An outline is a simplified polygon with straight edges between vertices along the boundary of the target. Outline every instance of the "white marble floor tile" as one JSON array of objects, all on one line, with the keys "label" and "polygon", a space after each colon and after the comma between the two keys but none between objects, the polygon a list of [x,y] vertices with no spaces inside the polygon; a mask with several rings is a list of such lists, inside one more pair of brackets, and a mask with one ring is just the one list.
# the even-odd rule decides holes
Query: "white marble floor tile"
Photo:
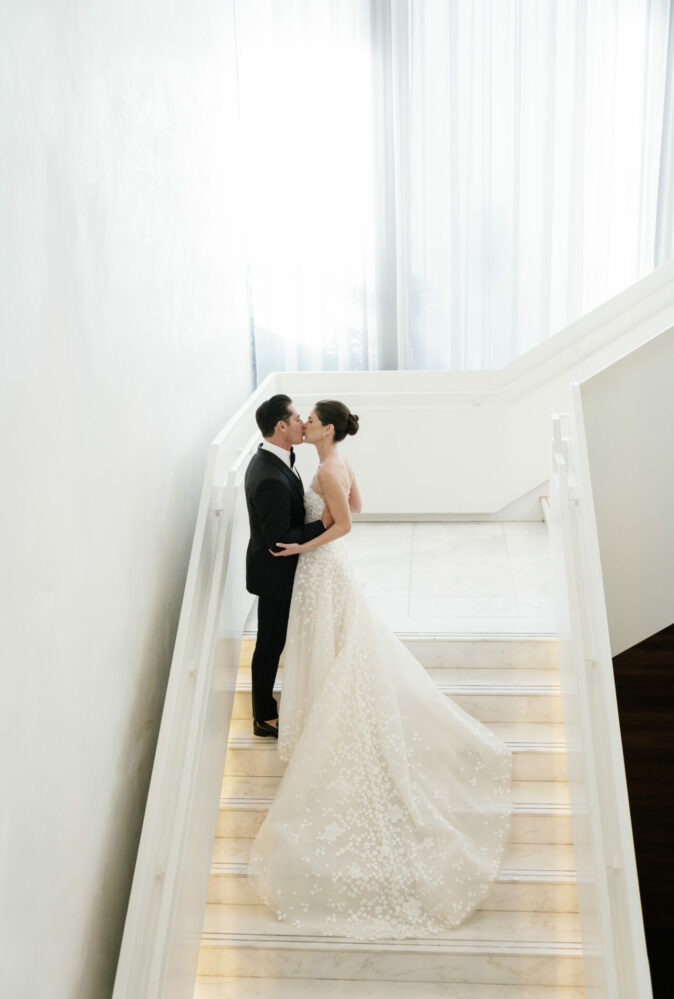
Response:
[{"label": "white marble floor tile", "polygon": [[413,524],[414,532],[418,537],[436,535],[441,537],[449,534],[479,537],[503,536],[503,522],[497,521],[415,521]]},{"label": "white marble floor tile", "polygon": [[[414,563],[450,561],[455,563],[496,564],[507,564],[508,556],[504,537],[501,532],[485,535],[452,530],[441,535],[434,533],[423,533],[419,534],[415,531],[412,544],[412,559]],[[473,527],[472,523],[464,525],[447,525],[451,527]],[[491,527],[500,525],[489,524]]]},{"label": "white marble floor tile", "polygon": [[555,633],[555,622],[554,618],[509,616],[491,617],[432,617],[413,615],[403,618],[390,618],[384,615],[389,624],[398,632],[404,634],[509,635],[550,635]]},{"label": "white marble floor tile", "polygon": [[553,584],[552,567],[550,563],[536,562],[524,562],[512,565],[512,577],[517,597],[553,597]]},{"label": "white marble floor tile", "polygon": [[503,521],[502,525],[504,533],[507,537],[517,535],[542,536],[547,536],[547,525],[542,521]]},{"label": "white marble floor tile", "polygon": [[[375,608],[394,630],[410,634],[451,632],[469,634],[554,634],[556,630],[548,533],[544,522],[464,522],[458,523],[412,522],[355,523],[345,542],[358,579]],[[247,631],[256,630],[256,610],[254,606],[247,623]]]},{"label": "white marble floor tile", "polygon": [[409,589],[410,569],[409,562],[384,564],[377,562],[358,563],[355,569],[355,574],[365,593],[370,594],[388,595],[400,597],[407,596]]},{"label": "white marble floor tile", "polygon": [[514,533],[516,534],[506,534],[504,540],[508,555],[512,564],[519,562],[543,562],[548,563],[550,559],[550,548],[547,534]]},{"label": "white marble floor tile", "polygon": [[375,563],[408,562],[410,558],[413,530],[413,523],[361,523],[352,525],[352,530],[345,540],[351,561],[355,564],[371,562]]},{"label": "white marble floor tile", "polygon": [[518,617],[520,613],[517,601],[514,596],[462,596],[440,597],[426,596],[422,597],[410,596],[409,616],[428,617]]},{"label": "white marble floor tile", "polygon": [[370,603],[379,614],[387,620],[392,620],[397,623],[400,619],[407,619],[409,612],[409,600],[407,595],[401,596],[388,596],[384,595],[368,594],[368,598]]},{"label": "white marble floor tile", "polygon": [[540,634],[551,635],[556,634],[557,628],[556,618],[552,615],[548,617],[544,617],[524,616],[512,620],[516,625],[515,631],[519,629],[524,633],[531,634]]},{"label": "white marble floor tile", "polygon": [[555,608],[553,598],[545,596],[517,596],[517,602],[520,616],[525,617],[539,617],[554,618],[555,614]]},{"label": "white marble floor tile", "polygon": [[428,522],[418,521],[413,523],[414,544],[425,544],[431,542],[440,544],[447,539],[472,539],[500,538],[504,537],[502,522],[484,522],[478,521],[456,522]]},{"label": "white marble floor tile", "polygon": [[417,563],[412,564],[410,595],[414,597],[463,597],[474,596],[478,597],[497,596],[515,598],[515,592],[510,568],[507,564],[501,565],[445,562],[441,564],[433,563]]}]

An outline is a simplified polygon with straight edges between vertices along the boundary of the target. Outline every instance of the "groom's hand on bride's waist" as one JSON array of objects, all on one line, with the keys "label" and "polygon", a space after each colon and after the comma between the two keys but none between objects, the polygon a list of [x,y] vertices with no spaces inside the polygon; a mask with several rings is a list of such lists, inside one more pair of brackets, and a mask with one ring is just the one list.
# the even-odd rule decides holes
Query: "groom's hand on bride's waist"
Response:
[{"label": "groom's hand on bride's waist", "polygon": [[292,543],[285,544],[287,543],[278,542],[275,547],[282,550],[275,551],[269,548],[269,553],[276,557],[280,556],[299,555],[303,550],[302,544]]}]

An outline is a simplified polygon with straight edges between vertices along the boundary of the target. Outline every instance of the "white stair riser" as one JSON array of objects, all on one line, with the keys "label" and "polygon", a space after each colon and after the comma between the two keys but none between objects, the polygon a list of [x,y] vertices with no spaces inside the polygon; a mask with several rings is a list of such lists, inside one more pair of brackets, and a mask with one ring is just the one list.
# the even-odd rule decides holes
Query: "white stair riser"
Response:
[{"label": "white stair riser", "polygon": [[476,953],[438,953],[431,950],[368,950],[366,944],[356,949],[342,943],[323,948],[318,944],[304,950],[299,942],[292,945],[260,942],[253,945],[236,939],[228,943],[224,934],[222,942],[207,936],[202,941],[198,971],[199,975],[224,975],[237,977],[347,979],[378,981],[386,978],[410,982],[410,995],[414,995],[414,982],[421,981],[538,985],[579,986],[583,983],[582,957],[574,953],[528,953],[520,954],[496,953],[486,950]]},{"label": "white stair riser", "polygon": [[[231,745],[227,749],[226,774],[234,776],[282,776],[287,764],[281,760],[274,745],[249,745],[242,747]],[[556,752],[515,750],[513,754],[513,780],[540,780],[565,781],[567,777],[565,752]]]},{"label": "white stair riser", "polygon": [[403,643],[419,662],[425,667],[450,666],[481,668],[497,668],[501,667],[535,669],[558,669],[557,640],[515,640],[509,641],[485,639],[468,640],[440,638],[436,639],[420,638],[404,638]]},{"label": "white stair riser", "polygon": [[[504,667],[490,668],[460,667],[425,667],[426,675],[436,684],[458,685],[467,684],[494,685],[502,690],[504,686],[528,686],[557,688],[559,681],[559,670]],[[250,666],[239,666],[237,674],[237,687],[250,690],[252,679]],[[275,686],[279,689],[283,688],[284,671],[282,667],[276,675]]]},{"label": "white stair riser", "polygon": [[514,843],[528,843],[571,844],[573,841],[571,815],[567,813],[560,814],[528,813],[519,813],[512,816],[509,842]]},{"label": "white stair riser", "polygon": [[[495,668],[502,667],[536,669],[556,669],[558,665],[557,640],[516,639],[511,641],[485,638],[468,639],[409,637],[402,639],[403,643],[419,662],[427,668],[449,666],[480,668]],[[251,660],[256,641],[254,637],[246,637],[242,643],[240,663],[247,666]]]},{"label": "white stair riser", "polygon": [[503,985],[458,983],[449,987],[444,983],[425,983],[415,982],[412,987],[410,983],[387,980],[372,982],[354,979],[341,981],[333,981],[321,979],[276,979],[271,989],[265,988],[258,978],[227,978],[222,976],[198,977],[193,999],[259,999],[263,996],[275,999],[585,999],[585,989],[576,987]]},{"label": "white stair riser", "polygon": [[[532,812],[516,812],[511,819],[509,843],[534,843],[569,844],[573,842],[572,838],[571,815],[567,812]],[[221,808],[218,815],[217,837],[251,838],[255,836],[265,817],[267,810],[228,808]]]},{"label": "white stair riser", "polygon": [[[493,693],[487,688],[484,693],[476,693],[446,692],[448,696],[473,717],[484,722],[495,721],[536,723],[540,722],[561,723],[563,720],[561,696],[557,693]],[[251,718],[251,690],[242,689],[235,692],[232,718]],[[275,690],[274,695],[280,704],[280,690]]]},{"label": "white stair riser", "polygon": [[[578,908],[576,887],[574,883],[556,883],[548,881],[520,881],[514,880],[500,880],[492,884],[489,895],[478,907],[479,911],[487,910],[541,912],[577,912]],[[209,882],[208,903],[233,904],[256,904],[258,900],[254,890],[245,874],[212,873]]]}]

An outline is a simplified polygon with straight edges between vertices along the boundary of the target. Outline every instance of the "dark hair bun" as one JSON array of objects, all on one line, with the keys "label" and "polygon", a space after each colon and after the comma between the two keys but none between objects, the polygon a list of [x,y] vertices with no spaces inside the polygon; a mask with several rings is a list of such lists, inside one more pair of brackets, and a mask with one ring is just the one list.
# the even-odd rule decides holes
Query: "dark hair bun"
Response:
[{"label": "dark hair bun", "polygon": [[347,420],[346,433],[349,435],[354,435],[358,432],[359,426],[359,418],[356,414],[350,413]]},{"label": "dark hair bun", "polygon": [[321,400],[315,404],[315,410],[322,425],[325,426],[330,424],[334,425],[334,442],[340,442],[348,435],[353,435],[357,433],[359,428],[359,419],[357,415],[351,413],[347,406],[339,400]]}]

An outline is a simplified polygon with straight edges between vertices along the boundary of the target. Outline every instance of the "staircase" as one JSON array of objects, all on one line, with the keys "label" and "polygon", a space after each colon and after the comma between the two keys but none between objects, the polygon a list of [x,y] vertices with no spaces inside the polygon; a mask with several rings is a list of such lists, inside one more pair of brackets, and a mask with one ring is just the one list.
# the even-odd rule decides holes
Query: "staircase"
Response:
[{"label": "staircase", "polygon": [[308,936],[278,920],[265,906],[256,905],[246,880],[246,863],[252,839],[272,801],[285,765],[279,759],[275,740],[252,736],[250,666],[254,638],[243,641],[202,938],[195,999],[257,999],[261,997],[349,996],[355,999],[390,996],[441,997],[451,999],[580,999],[584,996],[582,957],[555,641],[544,639],[463,639],[407,637],[406,644],[444,692],[495,731],[514,751],[514,809],[510,842],[501,873],[480,908],[459,929],[427,939],[366,943],[337,938]]}]

